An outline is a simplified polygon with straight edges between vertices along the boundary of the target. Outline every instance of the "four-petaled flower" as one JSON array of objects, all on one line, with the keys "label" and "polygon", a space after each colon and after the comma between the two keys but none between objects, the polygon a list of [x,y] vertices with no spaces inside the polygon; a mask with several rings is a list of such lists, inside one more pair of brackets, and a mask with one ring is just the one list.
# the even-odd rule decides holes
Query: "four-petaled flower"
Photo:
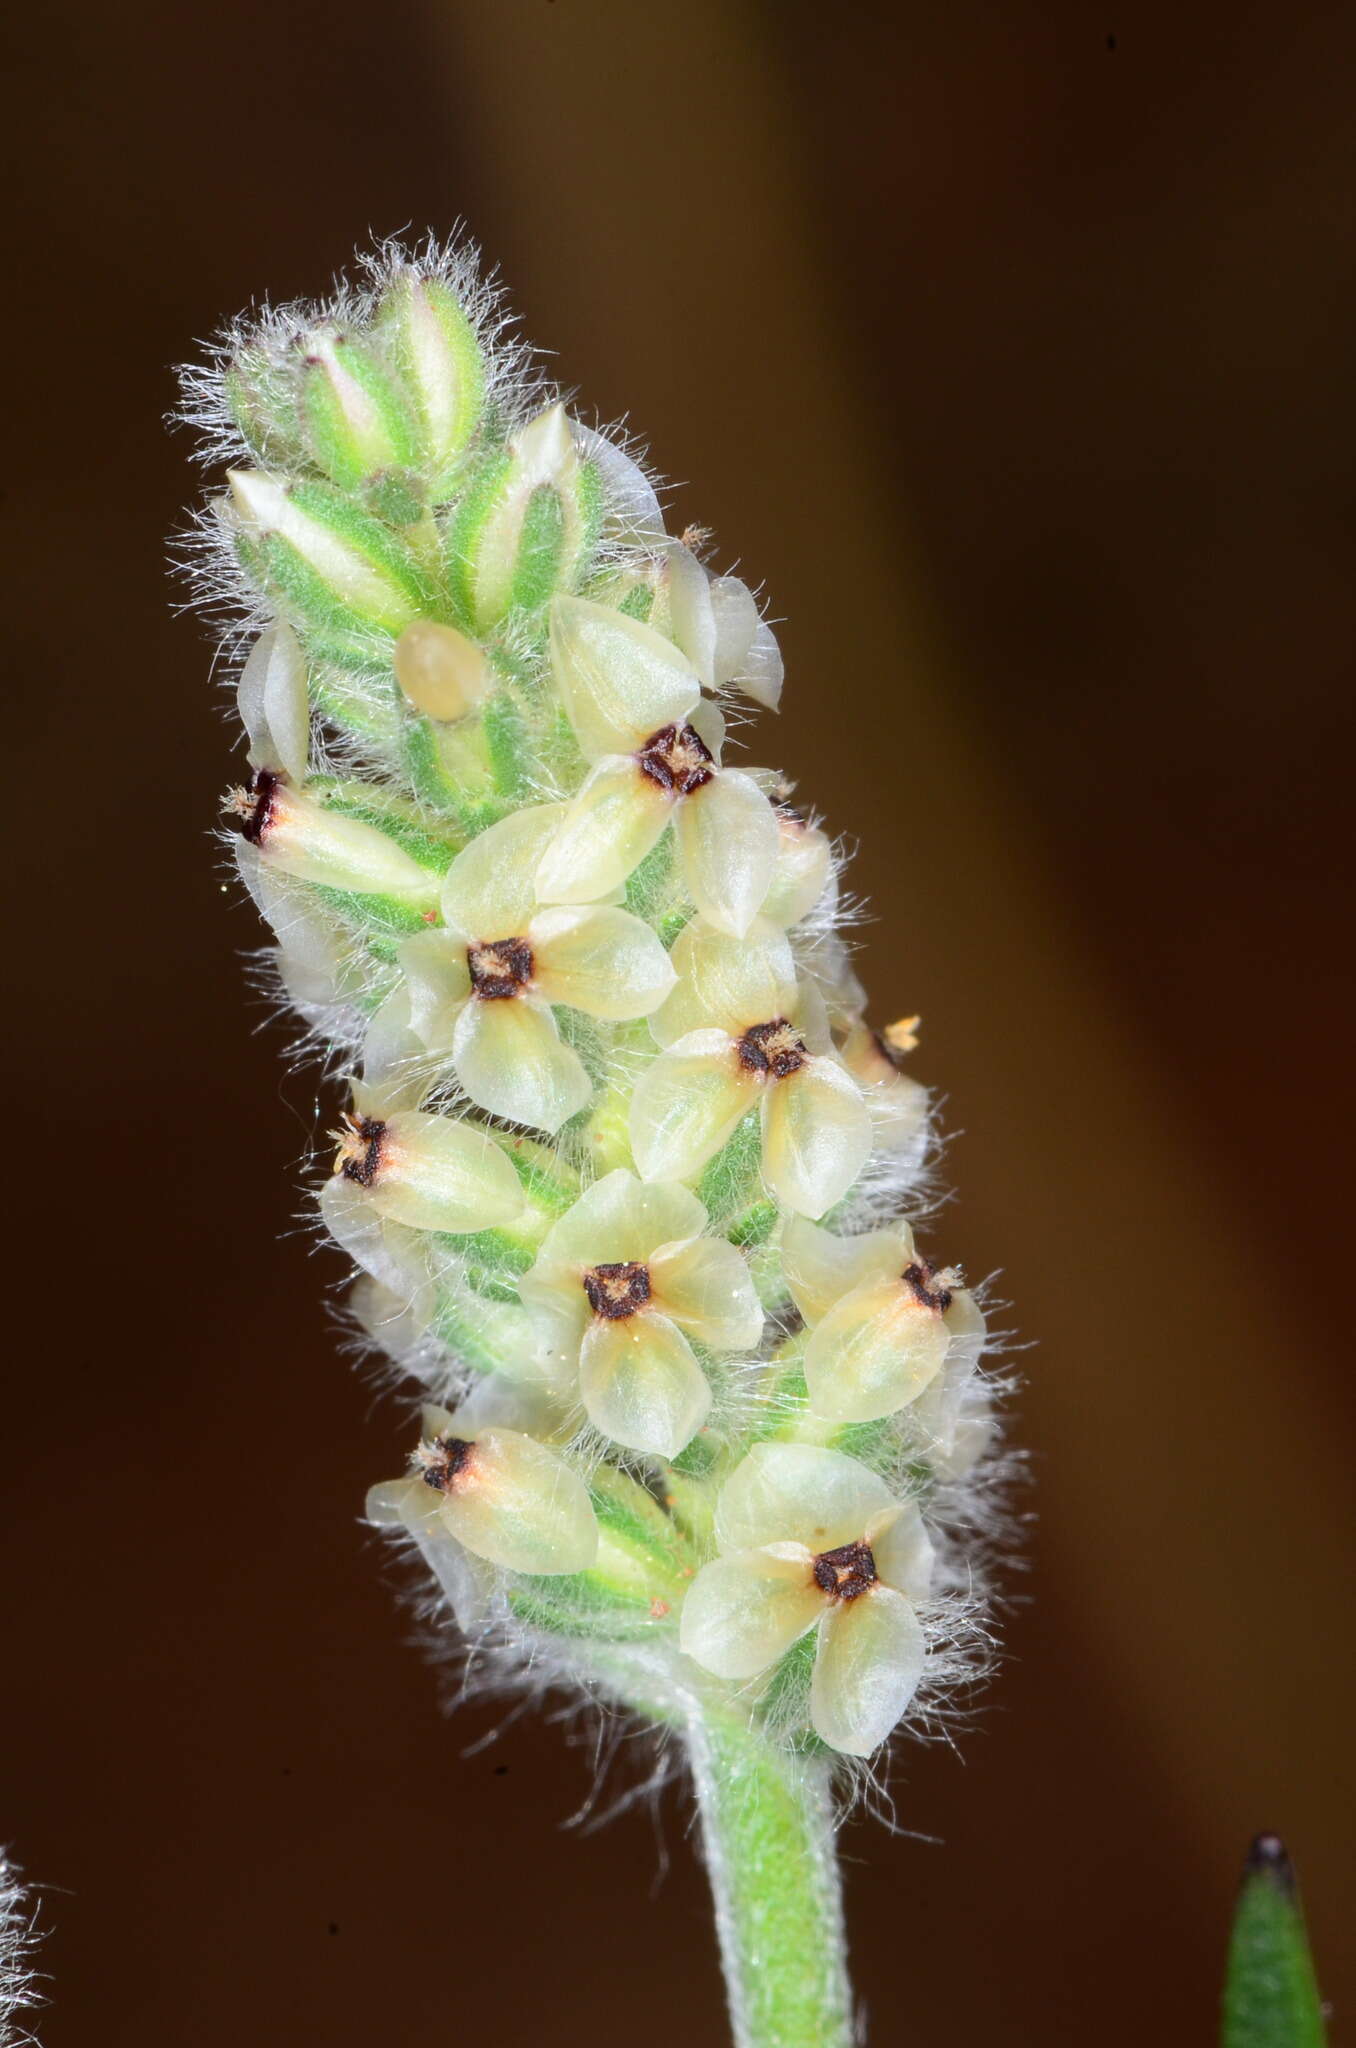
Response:
[{"label": "four-petaled flower", "polygon": [[773,1667],[811,1628],[819,1628],[810,1693],[810,1719],[821,1740],[842,1753],[867,1757],[885,1739],[906,1709],[924,1672],[925,1642],[916,1607],[928,1598],[933,1552],[916,1507],[895,1498],[882,1478],[852,1458],[820,1446],[772,1443],[756,1446],[734,1471],[719,1497],[714,1530],[720,1555],[700,1570],[684,1597],[680,1635],[682,1650],[719,1678],[750,1680]]},{"label": "four-petaled flower", "polygon": [[608,906],[542,908],[534,896],[532,875],[564,812],[562,805],[541,805],[518,811],[478,835],[451,863],[440,895],[443,926],[404,941],[399,954],[409,993],[411,1027],[430,1052],[448,1052],[458,1080],[472,1102],[493,1114],[553,1133],[589,1101],[593,1087],[578,1053],[562,1040],[550,1006],[554,1004],[618,1022],[648,1015],[666,998],[676,977],[662,944],[650,927],[622,909]]},{"label": "four-petaled flower", "polygon": [[560,596],[553,601],[550,625],[551,665],[575,733],[592,766],[581,788],[568,805],[535,873],[543,903],[594,903],[620,887],[673,821],[684,880],[696,908],[713,926],[739,937],[748,931],[775,878],[779,843],[776,815],[755,778],[719,763],[723,721],[714,706],[703,703],[699,673],[676,647],[646,625],[584,599]]},{"label": "four-petaled flower", "polygon": [[460,1555],[514,1572],[560,1576],[589,1569],[597,1554],[599,1528],[584,1480],[556,1449],[496,1420],[496,1411],[517,1414],[500,1390],[479,1388],[454,1414],[432,1405],[423,1409],[423,1434],[406,1477],[372,1487],[367,1498],[367,1519],[381,1526],[403,1526],[420,1544],[451,1597],[460,1620],[483,1607],[487,1575]]},{"label": "four-petaled flower", "polygon": [[698,920],[686,928],[672,948],[680,984],[651,1019],[651,1031],[665,1049],[636,1079],[631,1112],[631,1139],[636,1164],[645,1179],[689,1179],[719,1150],[751,1107],[761,1104],[763,1175],[774,1196],[798,1213],[817,1218],[838,1201],[857,1178],[870,1153],[872,1123],[860,1090],[832,1049],[827,1024],[812,985],[798,983],[786,936],[761,920],[744,942],[731,939]]},{"label": "four-petaled flower", "polygon": [[806,1383],[813,1410],[839,1424],[879,1420],[918,1401],[952,1362],[971,1369],[982,1346],[986,1323],[977,1303],[951,1268],[935,1269],[917,1252],[910,1227],[902,1222],[853,1237],[838,1237],[798,1216],[788,1220],[782,1232],[783,1271],[791,1294],[811,1332],[804,1356]]},{"label": "four-petaled flower", "polygon": [[622,1168],[592,1184],[547,1234],[533,1268],[519,1281],[522,1301],[545,1318],[566,1368],[577,1369],[580,1398],[591,1421],[604,1434],[627,1448],[673,1458],[702,1426],[711,1405],[711,1388],[688,1337],[716,1352],[739,1352],[757,1345],[765,1319],[743,1257],[728,1241],[701,1237],[707,1211],[692,1191],[679,1185],[641,1182]]}]

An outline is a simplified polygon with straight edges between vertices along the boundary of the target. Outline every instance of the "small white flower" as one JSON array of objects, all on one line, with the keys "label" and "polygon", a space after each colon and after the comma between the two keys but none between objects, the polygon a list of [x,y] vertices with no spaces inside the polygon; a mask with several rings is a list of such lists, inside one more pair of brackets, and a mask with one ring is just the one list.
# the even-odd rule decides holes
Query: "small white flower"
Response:
[{"label": "small white flower", "polygon": [[518,1177],[505,1153],[486,1133],[452,1116],[402,1109],[384,1118],[357,1113],[348,1117],[338,1139],[334,1173],[362,1190],[377,1214],[414,1229],[466,1234],[510,1223],[522,1215],[526,1203]]},{"label": "small white flower", "polygon": [[545,804],[516,812],[474,838],[448,869],[440,898],[444,926],[404,941],[398,955],[408,983],[411,1029],[430,1052],[449,1053],[458,1079],[471,1101],[490,1113],[553,1133],[588,1102],[593,1088],[578,1054],[562,1040],[551,1009],[555,1003],[602,1019],[623,1020],[649,1015],[669,994],[676,976],[659,939],[643,921],[615,907],[543,908],[534,897],[532,873],[559,822],[562,806]]},{"label": "small white flower", "polygon": [[514,1428],[484,1421],[471,1399],[454,1414],[433,1406],[423,1410],[423,1437],[412,1458],[412,1475],[373,1487],[367,1496],[366,1518],[382,1526],[402,1525],[419,1540],[450,1590],[463,1623],[466,1607],[483,1603],[484,1578],[473,1570],[449,1570],[445,1539],[449,1537],[474,1558],[517,1573],[563,1575],[587,1570],[595,1560],[598,1543],[597,1520],[583,1480],[557,1451]]},{"label": "small white flower", "polygon": [[310,723],[306,660],[299,641],[288,626],[280,622],[267,627],[256,641],[242,669],[238,687],[238,708],[249,738],[249,760],[252,768],[277,770],[297,784],[305,779],[309,759]]},{"label": "small white flower", "polygon": [[644,1183],[622,1168],[593,1183],[548,1233],[533,1268],[519,1282],[521,1300],[546,1320],[566,1370],[577,1370],[580,1397],[591,1422],[612,1440],[632,1449],[672,1459],[690,1442],[710,1411],[711,1391],[688,1337],[719,1353],[746,1350],[757,1344],[765,1320],[744,1260],[733,1244],[700,1236],[707,1220],[706,1208],[690,1190],[675,1184]]},{"label": "small white flower", "polygon": [[720,766],[722,720],[713,706],[702,706],[699,675],[673,645],[648,627],[586,599],[559,597],[552,603],[550,635],[553,670],[579,743],[594,765],[563,816],[537,870],[537,894],[547,903],[592,903],[619,888],[673,822],[684,880],[700,913],[719,928],[740,937],[748,930],[775,878],[778,849],[777,822],[769,800],[752,775]]},{"label": "small white flower", "polygon": [[811,1331],[805,1353],[805,1373],[812,1409],[835,1423],[855,1423],[881,1419],[917,1402],[950,1365],[972,1369],[983,1342],[985,1327],[981,1310],[950,1269],[936,1270],[916,1252],[912,1232],[904,1222],[855,1237],[837,1237],[800,1217],[789,1219],[782,1231],[783,1270],[794,1300]]},{"label": "small white flower", "polygon": [[779,804],[774,808],[778,831],[778,855],[772,883],[760,909],[760,916],[785,930],[797,925],[819,904],[832,876],[832,851],[828,835],[788,806]]},{"label": "small white flower", "polygon": [[895,1499],[883,1480],[857,1461],[824,1447],[773,1443],[756,1446],[734,1471],[719,1497],[715,1526],[719,1556],[700,1570],[684,1598],[680,1633],[681,1649],[718,1677],[736,1681],[754,1678],[774,1665],[812,1626],[818,1629],[810,1702],[812,1724],[824,1743],[843,1753],[867,1757],[886,1738],[909,1704],[923,1673],[926,1646],[915,1608],[928,1597],[933,1551],[916,1507]]},{"label": "small white flower", "polygon": [[672,954],[680,984],[650,1022],[663,1051],[637,1079],[631,1106],[631,1139],[636,1164],[645,1179],[689,1179],[721,1148],[749,1109],[761,1105],[763,1175],[776,1197],[799,1214],[818,1217],[839,1200],[859,1175],[870,1152],[870,1118],[859,1088],[830,1047],[827,1026],[811,989],[798,981],[786,936],[761,920],[745,941],[735,940],[697,920],[681,933]]}]

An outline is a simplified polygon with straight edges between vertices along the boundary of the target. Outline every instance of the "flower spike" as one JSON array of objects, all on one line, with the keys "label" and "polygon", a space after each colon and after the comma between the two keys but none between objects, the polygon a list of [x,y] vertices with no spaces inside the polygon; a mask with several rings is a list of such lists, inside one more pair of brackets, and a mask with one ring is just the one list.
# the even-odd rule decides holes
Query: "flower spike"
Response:
[{"label": "flower spike", "polygon": [[[954,1268],[934,1264],[912,1236],[931,1140],[928,1091],[909,1069],[916,1019],[876,1035],[847,939],[839,846],[778,773],[739,758],[724,712],[780,706],[783,659],[750,585],[715,566],[706,533],[667,534],[657,485],[619,435],[585,425],[532,365],[464,252],[383,248],[328,305],[269,309],[228,332],[210,372],[189,374],[190,405],[229,464],[203,532],[242,624],[235,684],[249,774],[226,801],[236,869],[270,930],[266,970],[337,1089],[315,1217],[354,1271],[349,1320],[362,1343],[429,1406],[406,1471],[371,1490],[366,1512],[415,1559],[472,1686],[574,1687],[685,1743],[710,1851],[739,2048],[786,2040],[849,2048],[852,2010],[841,1961],[830,1819],[845,1759],[874,1759],[897,1728],[926,1733],[963,1674],[962,1643],[979,1639],[987,1553],[967,1541],[999,1433],[984,1314]],[[828,686],[811,675],[801,686],[822,719]],[[783,1888],[767,1910],[768,1858]]]}]

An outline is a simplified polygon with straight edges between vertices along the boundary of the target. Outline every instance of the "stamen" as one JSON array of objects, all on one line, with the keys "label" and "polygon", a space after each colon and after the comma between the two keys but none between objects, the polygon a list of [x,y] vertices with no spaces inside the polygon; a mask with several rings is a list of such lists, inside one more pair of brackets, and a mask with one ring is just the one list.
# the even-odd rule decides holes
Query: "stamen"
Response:
[{"label": "stamen", "polygon": [[345,1112],[342,1128],[331,1133],[338,1146],[332,1171],[364,1187],[372,1187],[380,1169],[386,1126],[385,1121]]},{"label": "stamen", "polygon": [[450,1492],[458,1478],[468,1465],[475,1447],[474,1442],[444,1435],[421,1443],[411,1455],[411,1469],[431,1488],[442,1493]]},{"label": "stamen", "polygon": [[689,794],[710,782],[715,772],[714,757],[691,725],[670,725],[652,734],[638,751],[637,758],[642,773],[663,789],[681,796]]},{"label": "stamen", "polygon": [[774,1079],[784,1079],[799,1071],[808,1056],[804,1041],[786,1018],[779,1018],[750,1028],[738,1042],[738,1056],[743,1066],[749,1071],[768,1074]]},{"label": "stamen", "polygon": [[483,1000],[496,1000],[516,997],[531,980],[534,969],[533,951],[527,939],[513,937],[468,947],[467,958],[473,995]]},{"label": "stamen", "polygon": [[873,1031],[872,1036],[880,1052],[897,1070],[903,1068],[904,1056],[918,1048],[921,1016],[914,1016],[900,1019],[878,1031]]},{"label": "stamen", "polygon": [[587,1270],[583,1276],[582,1285],[593,1311],[608,1320],[618,1320],[628,1317],[644,1306],[651,1299],[651,1281],[648,1267],[639,1261],[602,1264]]},{"label": "stamen", "polygon": [[952,1287],[957,1277],[953,1269],[947,1268],[939,1272],[928,1261],[916,1260],[901,1273],[902,1281],[919,1305],[943,1315],[951,1307]]},{"label": "stamen", "polygon": [[873,1553],[865,1541],[856,1541],[817,1555],[813,1561],[813,1576],[819,1587],[832,1598],[849,1601],[858,1597],[877,1581],[877,1572]]},{"label": "stamen", "polygon": [[261,844],[275,811],[278,793],[282,786],[282,778],[272,771],[261,768],[254,773],[248,786],[233,788],[224,799],[224,809],[243,820],[239,830],[248,843]]}]

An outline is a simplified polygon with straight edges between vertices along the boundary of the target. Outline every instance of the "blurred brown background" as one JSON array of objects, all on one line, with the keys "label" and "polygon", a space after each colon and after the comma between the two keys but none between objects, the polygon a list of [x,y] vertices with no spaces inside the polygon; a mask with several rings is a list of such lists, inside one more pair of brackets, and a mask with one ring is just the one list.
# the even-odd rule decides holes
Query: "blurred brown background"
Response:
[{"label": "blurred brown background", "polygon": [[339,1358],[321,1292],[336,1270],[295,1231],[297,1161],[330,1113],[240,980],[254,920],[223,897],[208,838],[228,748],[199,627],[171,613],[163,541],[193,487],[184,440],[163,434],[173,360],[254,293],[314,293],[366,231],[468,223],[510,282],[527,329],[605,419],[628,411],[680,496],[786,615],[787,712],[758,739],[862,846],[854,877],[876,906],[865,965],[881,1017],[924,1012],[923,1072],[946,1090],[954,1129],[945,1249],[979,1274],[1000,1266],[1032,1349],[1017,1428],[1038,1476],[1010,1660],[965,1751],[909,1754],[896,1789],[904,1842],[859,1823],[846,1836],[856,1972],[878,2044],[1208,2043],[1235,1866],[1254,1829],[1283,1830],[1301,1863],[1325,1984],[1348,2031],[1351,1772],[1347,1110],[1353,1024],[1345,908],[1351,625],[1350,11],[1320,4],[837,6],[694,0],[680,10],[584,0],[239,0],[229,9],[53,3],[21,24],[7,112],[18,217],[6,430],[15,904],[7,923],[22,1032],[11,1054],[10,1250],[0,1830],[47,1889],[50,2048],[324,2042],[720,2042],[719,1985],[681,1799],[634,1818],[589,1837],[560,1831],[590,1776],[556,1729],[523,1719],[470,1758],[490,1713],[444,1718],[357,1506],[399,1455],[394,1420]]}]

